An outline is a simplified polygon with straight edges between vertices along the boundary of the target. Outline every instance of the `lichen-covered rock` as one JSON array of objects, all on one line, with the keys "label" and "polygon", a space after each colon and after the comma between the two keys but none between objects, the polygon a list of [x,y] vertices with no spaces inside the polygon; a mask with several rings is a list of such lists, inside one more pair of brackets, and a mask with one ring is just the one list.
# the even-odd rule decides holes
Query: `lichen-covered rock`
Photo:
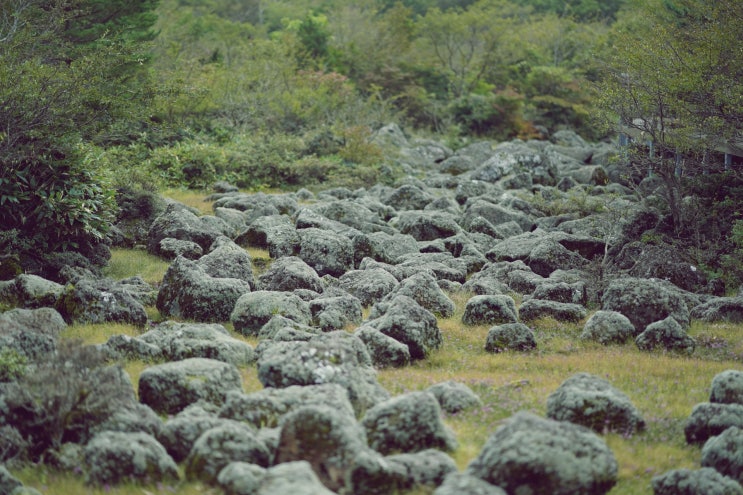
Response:
[{"label": "lichen-covered rock", "polygon": [[124,334],[118,334],[110,337],[100,348],[114,359],[136,359],[150,362],[162,358],[162,350],[159,346],[148,343],[138,337],[134,337]]},{"label": "lichen-covered rock", "polygon": [[185,460],[197,439],[206,431],[225,423],[225,419],[219,418],[215,415],[196,405],[190,406],[179,413],[174,417],[165,422],[161,431],[157,438],[159,442],[163,445],[176,462],[181,462]]},{"label": "lichen-covered rock", "polygon": [[401,342],[384,334],[375,328],[368,325],[363,325],[353,333],[363,341],[367,348],[374,366],[378,368],[403,367],[409,365],[411,360],[409,347]]},{"label": "lichen-covered rock", "polygon": [[434,315],[419,305],[412,299],[404,295],[400,295],[384,305],[384,313],[378,318],[368,321],[369,324],[384,334],[395,339],[409,347],[411,360],[424,359],[428,353],[441,347],[443,338]]},{"label": "lichen-covered rock", "polygon": [[246,462],[236,461],[228,464],[219,472],[217,479],[217,483],[222,489],[226,495],[255,495],[266,473],[266,469],[260,466]]},{"label": "lichen-covered rock", "polygon": [[638,348],[645,351],[651,351],[657,348],[661,348],[667,351],[677,352],[687,354],[693,354],[696,343],[673,317],[669,316],[663,320],[650,324],[641,334],[636,337],[635,342]]},{"label": "lichen-covered rock", "polygon": [[376,374],[365,346],[358,338],[343,331],[339,331],[314,337],[308,341],[276,342],[267,347],[260,355],[258,362],[258,378],[265,387],[283,388],[293,385],[314,385],[330,383],[339,384],[347,390],[356,414],[360,414],[379,402],[387,399],[389,395],[378,382]]},{"label": "lichen-covered rock", "polygon": [[455,305],[451,299],[442,291],[433,275],[424,272],[415,274],[402,280],[398,286],[389,294],[388,299],[392,299],[398,295],[408,296],[414,300],[422,307],[435,314],[441,315],[443,317],[449,317],[454,313]]},{"label": "lichen-covered rock", "polygon": [[380,301],[397,287],[398,281],[392,274],[380,268],[373,268],[365,270],[356,270],[348,271],[337,280],[340,287],[361,301],[362,306],[366,307]]},{"label": "lichen-covered rock", "polygon": [[227,321],[238,299],[251,291],[250,284],[243,280],[228,278],[214,278],[207,274],[202,266],[197,263],[179,256],[169,267],[164,277],[158,293],[156,306],[162,315],[189,319],[200,322],[220,322]]},{"label": "lichen-covered rock", "polygon": [[228,394],[226,400],[219,413],[220,417],[231,419],[248,423],[258,428],[269,428],[279,426],[282,422],[285,415],[301,407],[308,405],[325,405],[353,417],[355,413],[346,389],[341,385],[333,383],[315,385],[291,386],[284,388],[268,388],[248,394],[234,392]]},{"label": "lichen-covered rock", "polygon": [[743,371],[730,369],[717,374],[711,381],[710,402],[717,403],[731,403],[743,405]]},{"label": "lichen-covered rock", "polygon": [[327,488],[313,469],[312,464],[306,461],[294,461],[283,463],[269,468],[261,480],[261,484],[254,495],[274,495],[281,494],[304,495],[335,495],[335,493]]},{"label": "lichen-covered rock", "polygon": [[397,493],[409,486],[409,478],[406,466],[401,463],[390,462],[388,458],[370,449],[358,454],[354,459],[354,463],[350,468],[346,476],[346,490],[355,495],[387,495],[391,493]]},{"label": "lichen-covered rock", "polygon": [[285,256],[274,261],[266,272],[259,277],[260,286],[262,290],[283,292],[282,291],[290,292],[297,289],[306,289],[321,293],[323,289],[322,281],[317,272],[300,258],[295,256]]},{"label": "lichen-covered rock", "polygon": [[117,484],[121,482],[137,482],[144,483],[177,481],[179,477],[176,464],[163,447],[152,435],[144,433],[128,433],[104,431],[98,434],[89,441],[84,450],[84,456],[86,472],[86,482],[92,484]]},{"label": "lichen-covered rock", "polygon": [[612,344],[621,344],[625,342],[634,335],[635,329],[630,320],[625,316],[615,311],[609,311],[599,310],[590,317],[586,323],[580,336],[581,339],[595,341],[605,345]]},{"label": "lichen-covered rock", "polygon": [[518,315],[514,299],[506,295],[476,295],[469,299],[466,304],[462,318],[462,322],[467,325],[475,325],[516,323],[518,320]]},{"label": "lichen-covered rock", "polygon": [[464,259],[454,257],[450,252],[441,252],[439,253],[414,253],[401,256],[400,260],[396,267],[401,272],[401,279],[423,272],[431,273],[438,280],[447,280],[464,284],[468,273],[468,266]]},{"label": "lichen-covered rock", "polygon": [[407,210],[423,210],[426,205],[435,199],[431,194],[417,186],[409,184],[405,184],[394,190],[386,197],[382,199],[382,202],[400,211]]},{"label": "lichen-covered rock", "polygon": [[268,449],[257,437],[253,429],[246,424],[232,421],[223,421],[221,424],[203,432],[195,442],[185,461],[185,473],[187,478],[191,480],[199,480],[209,483],[215,483],[221,470],[231,462],[242,461],[266,467],[270,464],[270,455]]},{"label": "lichen-covered rock", "polygon": [[321,276],[328,274],[337,277],[354,268],[354,258],[353,245],[349,238],[333,232],[316,228],[307,228],[298,230],[300,238],[300,250],[298,255]]},{"label": "lichen-covered rock", "polygon": [[22,482],[13,476],[7,469],[4,465],[0,465],[0,493],[4,493],[11,494],[15,490],[23,486]]},{"label": "lichen-covered rock", "polygon": [[692,412],[685,425],[685,436],[688,443],[702,443],[707,441],[710,437],[718,435],[727,429],[733,426],[743,428],[743,405],[737,404],[703,403],[699,403],[693,408]]},{"label": "lichen-covered rock", "polygon": [[448,455],[440,450],[432,449],[427,449],[418,452],[397,454],[391,455],[386,457],[386,461],[392,465],[396,465],[398,469],[406,474],[404,482],[400,489],[404,490],[408,490],[418,487],[426,487],[431,488],[436,487],[442,484],[447,475],[457,472],[457,466],[453,459]]},{"label": "lichen-covered rock", "polygon": [[160,240],[158,244],[157,251],[159,256],[167,260],[173,260],[179,256],[192,260],[196,260],[203,256],[204,250],[198,243],[191,241],[167,237]]},{"label": "lichen-covered rock", "polygon": [[489,329],[486,339],[485,348],[487,352],[497,353],[507,351],[514,351],[525,352],[533,350],[537,348],[536,339],[533,332],[529,327],[522,323],[513,323],[494,326]]},{"label": "lichen-covered rock", "polygon": [[362,306],[360,300],[353,295],[344,295],[325,297],[325,296],[312,300],[309,304],[313,324],[325,331],[341,330],[349,325],[358,325],[362,320]]},{"label": "lichen-covered rock", "polygon": [[565,303],[569,303],[582,305],[586,304],[587,299],[585,283],[581,281],[575,283],[559,282],[552,281],[550,280],[539,284],[535,289],[531,297],[535,299],[547,300]]},{"label": "lichen-covered rock", "polygon": [[599,433],[612,431],[624,434],[631,434],[638,430],[644,429],[645,423],[640,413],[625,394],[611,385],[608,381],[600,377],[586,373],[578,373],[565,380],[547,399],[547,417],[560,421],[567,421],[587,427]]},{"label": "lichen-covered rock", "polygon": [[76,321],[84,323],[97,323],[112,322],[132,324],[141,327],[145,325],[148,319],[144,306],[132,294],[124,285],[109,279],[82,278],[74,284],[68,284],[56,302],[55,309],[69,322]]},{"label": "lichen-covered rock", "polygon": [[454,215],[441,211],[410,211],[401,213],[397,221],[396,226],[402,234],[410,235],[418,241],[429,241],[437,239],[446,238],[458,234],[462,229],[457,223]]},{"label": "lichen-covered rock", "polygon": [[161,349],[162,355],[168,359],[174,361],[198,357],[213,359],[239,366],[244,366],[252,363],[256,360],[253,348],[247,343],[232,337],[223,325],[212,323],[182,323],[167,321],[158,325],[140,337],[143,342],[156,346]]},{"label": "lichen-covered rock", "polygon": [[241,280],[248,283],[252,291],[256,288],[256,284],[253,272],[252,260],[249,254],[242,248],[226,237],[222,237],[217,239],[211,247],[209,253],[199,258],[197,264],[204,269],[205,273],[214,278],[225,278]]},{"label": "lichen-covered rock", "polygon": [[604,441],[589,429],[570,423],[541,418],[531,413],[522,411],[511,417],[490,436],[479,455],[469,465],[466,472],[502,488],[509,493],[548,493],[552,495],[601,495],[607,493],[616,484],[618,467],[615,457]]},{"label": "lichen-covered rock", "polygon": [[48,333],[27,326],[20,322],[12,315],[7,315],[7,312],[0,314],[0,349],[10,349],[27,358],[33,360],[42,360],[53,353],[57,348],[58,337],[52,331]]},{"label": "lichen-covered rock", "polygon": [[240,373],[234,365],[206,358],[191,358],[185,360],[167,363],[146,368],[139,376],[139,398],[141,402],[148,405],[158,413],[175,414],[191,404],[200,400],[204,400],[218,405],[223,403],[227,392],[234,390],[241,391],[242,385]]},{"label": "lichen-covered rock", "polygon": [[587,311],[585,307],[577,304],[565,303],[535,299],[530,299],[519,305],[519,317],[525,321],[529,321],[545,317],[551,317],[558,321],[577,322],[586,317]]},{"label": "lichen-covered rock", "polygon": [[401,452],[416,452],[432,448],[448,451],[456,449],[457,443],[452,431],[443,423],[441,407],[436,399],[432,394],[425,392],[411,392],[385,401],[368,410],[362,419],[361,423],[366,431],[367,439],[370,447],[379,452],[386,455]]},{"label": "lichen-covered rock", "polygon": [[373,232],[373,233],[360,235],[353,238],[354,250],[354,259],[357,265],[363,258],[367,257],[378,262],[390,264],[395,264],[399,262],[402,256],[419,252],[418,245],[416,239],[409,235],[405,235],[398,233]]},{"label": "lichen-covered rock", "polygon": [[711,468],[703,468],[697,470],[681,469],[673,470],[652,478],[653,495],[743,495],[743,488],[735,481],[723,475]]},{"label": "lichen-covered rock", "polygon": [[743,297],[722,297],[716,298],[694,307],[691,311],[691,318],[698,319],[707,322],[725,322],[738,323],[743,322]]},{"label": "lichen-covered rock", "polygon": [[300,250],[300,237],[294,225],[286,215],[266,215],[258,217],[250,224],[246,230],[235,238],[235,242],[241,246],[250,246],[268,250],[271,258],[276,259],[286,256],[294,256],[298,254]]},{"label": "lichen-covered rock", "polygon": [[0,281],[0,301],[9,305],[23,308],[34,309],[44,307],[53,307],[58,299],[62,294],[64,290],[64,286],[36,275],[28,274],[19,274],[14,279],[7,281]]},{"label": "lichen-covered rock", "polygon": [[472,391],[468,386],[460,382],[451,380],[432,385],[425,391],[433,394],[444,412],[450,414],[455,414],[474,407],[482,406],[482,402],[479,396]]},{"label": "lichen-covered rock", "polygon": [[133,402],[118,409],[102,423],[91,428],[91,432],[111,431],[132,433],[137,432],[146,433],[158,439],[164,426],[162,419],[148,406],[144,404]]},{"label": "lichen-covered rock", "polygon": [[290,293],[271,291],[257,291],[245,294],[239,298],[235,304],[229,319],[233,323],[235,331],[248,336],[257,335],[261,328],[273,317],[277,315],[283,316],[303,325],[309,325],[311,321],[311,315],[308,304],[299,297]]},{"label": "lichen-covered rock", "polygon": [[346,474],[353,464],[356,456],[368,449],[363,429],[353,417],[329,407],[316,405],[301,407],[285,416],[281,430],[279,444],[276,451],[275,463],[279,464],[294,461],[308,461],[314,472],[326,487],[339,492],[346,484]]},{"label": "lichen-covered rock", "polygon": [[479,478],[466,473],[461,473],[455,472],[448,475],[443,482],[433,493],[433,495],[507,495],[505,491],[498,487],[486,482]]},{"label": "lichen-covered rock", "polygon": [[165,210],[154,220],[150,226],[147,237],[147,249],[150,254],[159,255],[160,241],[166,238],[171,238],[195,242],[206,252],[215,240],[224,234],[214,226],[204,221],[182,204],[172,202],[166,206]]},{"label": "lichen-covered rock", "polygon": [[674,318],[683,328],[689,327],[690,317],[688,306],[679,293],[669,289],[658,281],[632,278],[624,278],[611,281],[602,298],[602,310],[616,311],[628,317],[634,326],[636,335],[643,331],[649,324],[670,317]]},{"label": "lichen-covered rock", "polygon": [[[297,322],[293,320],[280,315],[275,315],[264,325],[260,329],[257,335],[259,339],[278,340],[309,340],[313,335],[317,335],[323,333],[321,329]],[[285,338],[288,333],[292,334],[297,338]],[[260,345],[256,349],[256,353],[258,353]]]},{"label": "lichen-covered rock", "polygon": [[719,435],[711,438],[705,443],[702,449],[702,454],[701,463],[702,467],[710,467],[742,484],[743,484],[743,429],[733,426],[724,431]]}]

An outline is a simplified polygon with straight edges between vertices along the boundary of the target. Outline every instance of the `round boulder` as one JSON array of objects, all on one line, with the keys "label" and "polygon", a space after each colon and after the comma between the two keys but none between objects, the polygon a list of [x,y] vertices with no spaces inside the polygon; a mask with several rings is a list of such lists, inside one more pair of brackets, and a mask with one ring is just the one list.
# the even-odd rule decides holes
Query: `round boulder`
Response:
[{"label": "round boulder", "polygon": [[730,403],[743,405],[743,371],[730,369],[722,372],[713,378],[711,385],[710,402],[717,403]]},{"label": "round boulder", "polygon": [[613,344],[621,344],[625,342],[634,335],[635,331],[634,327],[629,319],[625,316],[615,311],[608,311],[600,310],[590,317],[586,323],[580,336],[581,339],[595,341],[604,345]]},{"label": "round boulder", "polygon": [[270,291],[257,291],[245,294],[239,298],[235,304],[229,319],[233,323],[235,331],[247,336],[255,336],[270,319],[277,315],[283,316],[303,325],[309,325],[311,321],[311,314],[308,304],[299,297],[290,293]]},{"label": "round boulder", "polygon": [[696,470],[682,469],[673,470],[652,478],[652,486],[654,495],[743,495],[743,488],[735,481],[710,468],[704,468]]},{"label": "round boulder", "polygon": [[711,438],[703,445],[701,464],[704,467],[709,467],[713,468],[722,474],[735,480],[739,483],[743,483],[743,429],[734,426],[727,429],[717,436]]},{"label": "round boulder", "polygon": [[497,353],[505,351],[515,351],[526,352],[536,349],[537,345],[534,333],[529,327],[522,323],[512,323],[508,324],[495,326],[489,329],[486,340],[485,347],[485,351],[493,353]]},{"label": "round boulder", "polygon": [[467,325],[499,324],[516,323],[518,318],[515,302],[512,297],[505,295],[476,295],[469,299],[466,304],[462,318],[462,322]]}]

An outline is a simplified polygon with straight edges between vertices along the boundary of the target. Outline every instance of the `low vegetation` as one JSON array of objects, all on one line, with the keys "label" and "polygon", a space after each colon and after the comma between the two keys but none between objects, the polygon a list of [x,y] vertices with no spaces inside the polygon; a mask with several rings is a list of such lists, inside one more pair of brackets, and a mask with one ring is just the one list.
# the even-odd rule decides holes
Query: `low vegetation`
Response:
[{"label": "low vegetation", "polygon": [[[444,346],[426,359],[406,368],[379,370],[379,382],[394,395],[424,389],[435,383],[450,380],[461,381],[473,389],[483,400],[482,407],[445,417],[446,423],[456,432],[459,447],[452,455],[461,470],[479,453],[488,436],[499,426],[500,422],[520,410],[528,410],[544,416],[547,396],[573,373],[587,372],[602,376],[628,395],[645,417],[647,430],[632,435],[606,434],[607,443],[615,453],[620,467],[619,480],[611,495],[651,494],[650,478],[671,469],[699,467],[700,447],[686,444],[682,428],[694,405],[708,400],[710,382],[715,375],[727,369],[736,368],[743,357],[743,325],[693,323],[688,333],[697,339],[697,349],[692,356],[640,352],[634,344],[606,346],[578,340],[584,322],[562,323],[546,317],[532,323],[538,343],[538,350],[531,353],[488,353],[483,349],[488,326],[465,326],[460,321],[468,294],[450,294],[458,309],[452,317],[438,319],[444,338]],[[94,488],[84,485],[82,478],[73,474],[57,472],[47,467],[29,467],[13,473],[26,484],[46,493],[53,485],[55,494],[103,494],[130,495],[143,493],[143,487],[126,486]],[[119,334],[138,335],[142,330],[128,325],[101,324],[97,325],[71,325],[61,336],[67,341],[80,339],[91,344],[104,343],[109,336]],[[110,269],[120,277],[140,274],[140,266],[156,274],[151,258],[136,250],[116,250]],[[191,482],[181,482],[176,485],[144,487],[145,493],[218,494],[220,490]],[[245,391],[256,391],[262,388],[254,368],[241,369]],[[122,364],[136,386],[139,375],[149,364],[139,361],[129,361]],[[234,336],[255,345],[257,341],[232,332]],[[156,309],[149,308],[153,320],[160,319]],[[256,251],[252,256],[268,258],[266,253]]]}]

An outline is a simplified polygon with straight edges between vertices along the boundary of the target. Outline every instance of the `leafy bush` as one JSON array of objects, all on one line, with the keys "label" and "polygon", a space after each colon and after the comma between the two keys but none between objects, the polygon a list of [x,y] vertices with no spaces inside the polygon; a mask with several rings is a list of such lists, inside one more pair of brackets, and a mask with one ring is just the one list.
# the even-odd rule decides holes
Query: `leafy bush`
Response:
[{"label": "leafy bush", "polygon": [[78,342],[62,341],[56,354],[32,367],[28,367],[25,375],[5,388],[3,396],[4,406],[0,422],[14,425],[29,444],[29,457],[34,460],[40,459],[47,450],[57,448],[64,442],[84,442],[90,434],[90,429],[103,422],[124,405],[135,400],[132,386],[125,372],[118,366],[107,366],[98,350],[91,346],[84,346]]}]

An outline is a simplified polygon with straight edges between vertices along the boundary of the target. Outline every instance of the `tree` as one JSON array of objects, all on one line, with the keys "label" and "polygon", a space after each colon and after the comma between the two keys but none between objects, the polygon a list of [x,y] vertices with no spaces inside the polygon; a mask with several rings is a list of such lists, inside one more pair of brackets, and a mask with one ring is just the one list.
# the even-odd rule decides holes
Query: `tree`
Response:
[{"label": "tree", "polygon": [[725,0],[709,3],[698,0],[665,0],[640,5],[635,9],[636,15],[619,23],[611,47],[611,55],[606,58],[604,77],[599,87],[600,103],[610,121],[638,138],[630,148],[631,164],[660,178],[676,232],[684,229],[682,167],[685,175],[698,173],[705,164],[706,152],[741,135],[743,128],[743,101],[739,98],[743,91],[743,54],[739,48],[739,40],[743,35],[743,4],[736,0]]},{"label": "tree", "polygon": [[147,52],[142,40],[152,37],[151,26],[155,18],[146,14],[155,6],[152,0],[105,2],[101,0],[12,0],[0,4],[0,224],[5,231],[0,237],[0,248],[27,246],[26,254],[33,255],[98,243],[105,238],[114,212],[113,193],[105,189],[92,161],[86,158],[86,144],[116,121],[140,117],[150,91],[143,72],[147,59]]}]

